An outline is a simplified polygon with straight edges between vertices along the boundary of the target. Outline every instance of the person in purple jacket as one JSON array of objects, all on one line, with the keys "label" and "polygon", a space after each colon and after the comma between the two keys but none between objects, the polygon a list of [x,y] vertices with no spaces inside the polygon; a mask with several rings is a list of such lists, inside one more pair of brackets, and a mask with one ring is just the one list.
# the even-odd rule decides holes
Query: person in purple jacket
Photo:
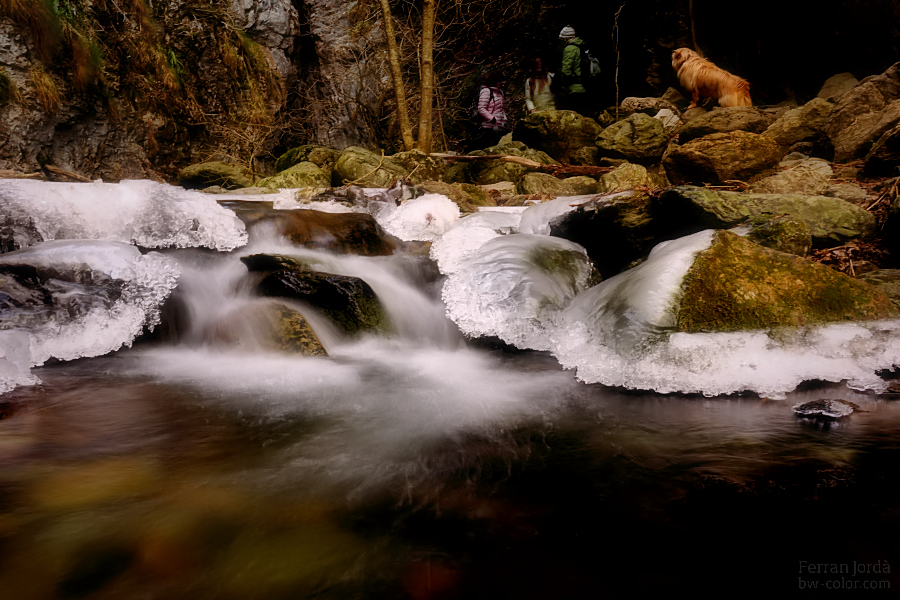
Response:
[{"label": "person in purple jacket", "polygon": [[505,109],[505,96],[501,88],[505,82],[499,73],[492,73],[486,77],[480,89],[477,106],[477,111],[481,119],[481,124],[476,136],[469,145],[474,149],[481,149],[496,145],[509,129],[508,124],[508,119]]}]

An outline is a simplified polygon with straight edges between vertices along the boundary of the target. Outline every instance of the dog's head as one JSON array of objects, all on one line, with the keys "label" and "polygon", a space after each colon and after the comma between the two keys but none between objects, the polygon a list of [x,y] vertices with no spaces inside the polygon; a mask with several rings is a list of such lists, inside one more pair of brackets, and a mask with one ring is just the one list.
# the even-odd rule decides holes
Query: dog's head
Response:
[{"label": "dog's head", "polygon": [[677,72],[685,62],[692,58],[700,56],[695,52],[688,48],[678,48],[672,52],[672,66]]}]

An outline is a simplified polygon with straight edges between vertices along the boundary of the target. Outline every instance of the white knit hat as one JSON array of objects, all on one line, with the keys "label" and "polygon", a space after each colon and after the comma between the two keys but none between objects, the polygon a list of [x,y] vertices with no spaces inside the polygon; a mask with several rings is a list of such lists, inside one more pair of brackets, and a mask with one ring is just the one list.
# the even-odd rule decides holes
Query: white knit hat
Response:
[{"label": "white knit hat", "polygon": [[572,27],[567,25],[561,31],[559,35],[559,39],[572,39],[576,37],[576,32]]}]

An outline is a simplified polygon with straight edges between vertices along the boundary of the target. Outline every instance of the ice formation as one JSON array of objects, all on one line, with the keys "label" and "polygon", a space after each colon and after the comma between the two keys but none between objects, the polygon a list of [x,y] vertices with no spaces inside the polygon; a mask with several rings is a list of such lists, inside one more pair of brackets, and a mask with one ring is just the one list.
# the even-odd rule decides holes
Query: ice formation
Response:
[{"label": "ice formation", "polygon": [[880,391],[885,385],[875,372],[900,364],[900,320],[853,324],[838,324],[804,329],[718,333],[673,333],[680,285],[695,256],[709,245],[712,232],[706,231],[658,245],[645,263],[601,283],[575,298],[557,321],[553,352],[563,366],[575,370],[580,381],[667,393],[680,392],[716,395],[750,391],[778,399],[804,381],[814,379],[837,382],[847,380],[850,387]]},{"label": "ice formation", "polygon": [[521,217],[521,213],[487,212],[478,212],[467,216],[461,219],[444,235],[433,243],[430,252],[430,257],[437,262],[441,273],[448,274],[455,272],[465,260],[473,256],[483,244],[492,239],[499,236],[517,232],[518,227]]},{"label": "ice formation", "polygon": [[458,206],[448,198],[440,194],[426,194],[420,197],[410,200],[397,207],[392,207],[372,215],[387,232],[404,241],[434,241],[450,229],[459,218],[460,212]]},{"label": "ice formation", "polygon": [[97,182],[89,183],[55,183],[5,179],[0,182],[0,243],[7,247],[22,248],[46,241],[66,239],[108,240],[135,244],[147,248],[172,247],[206,247],[226,251],[245,245],[248,238],[243,223],[229,210],[218,205],[213,196],[147,180],[124,181],[117,184]]},{"label": "ice formation", "polygon": [[[142,255],[136,247],[119,242],[69,240],[42,243],[29,248],[0,255],[0,265],[29,265],[37,269],[53,303],[38,310],[7,309],[0,319],[0,328],[27,333],[30,344],[29,366],[41,365],[51,357],[63,360],[102,355],[131,344],[147,325],[152,329],[159,321],[159,309],[176,285],[179,271],[172,260],[156,252]],[[22,352],[21,336],[11,337],[0,338],[0,351],[8,357],[11,352]]]},{"label": "ice formation", "polygon": [[475,336],[495,336],[520,348],[547,350],[551,348],[547,328],[554,314],[586,288],[593,272],[593,266],[582,247],[572,242],[554,237],[525,234],[514,234],[489,240],[470,258],[461,263],[445,282],[442,295],[449,315],[465,334]]}]

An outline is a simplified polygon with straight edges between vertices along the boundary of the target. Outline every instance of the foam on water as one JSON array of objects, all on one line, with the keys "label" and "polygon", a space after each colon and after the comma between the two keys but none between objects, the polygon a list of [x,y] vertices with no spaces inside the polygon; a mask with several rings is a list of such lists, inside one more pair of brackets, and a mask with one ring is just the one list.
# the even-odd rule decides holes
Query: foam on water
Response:
[{"label": "foam on water", "polygon": [[247,244],[247,235],[243,223],[229,210],[218,205],[213,196],[147,180],[112,183],[53,183],[24,180],[0,180],[0,228],[9,231],[16,247],[27,247],[43,241],[66,239],[87,239],[116,241],[135,244],[147,248],[176,247],[205,247],[226,251]]},{"label": "foam on water", "polygon": [[63,360],[102,355],[131,344],[147,325],[151,330],[159,321],[159,308],[177,284],[178,269],[172,260],[153,251],[143,256],[136,247],[118,242],[71,240],[48,242],[0,256],[0,265],[31,265],[39,269],[50,269],[56,278],[77,283],[80,293],[91,294],[93,288],[99,292],[115,289],[115,293],[95,301],[75,315],[71,314],[64,302],[66,295],[73,293],[64,289],[54,302],[43,322],[26,329],[30,343],[30,366],[40,365],[51,357]]},{"label": "foam on water", "polygon": [[592,265],[583,247],[561,238],[526,234],[515,234],[492,239],[483,244],[471,258],[461,262],[460,267],[446,279],[442,295],[449,315],[464,333],[473,336],[495,336],[520,348],[547,350],[551,348],[548,328],[554,315],[586,287],[592,272]]},{"label": "foam on water", "polygon": [[451,228],[454,223],[459,219],[460,211],[458,205],[445,196],[438,194],[426,194],[418,198],[412,199],[396,207],[392,207],[385,203],[385,209],[377,212],[370,211],[379,224],[389,233],[404,241],[432,241],[437,239]]}]

